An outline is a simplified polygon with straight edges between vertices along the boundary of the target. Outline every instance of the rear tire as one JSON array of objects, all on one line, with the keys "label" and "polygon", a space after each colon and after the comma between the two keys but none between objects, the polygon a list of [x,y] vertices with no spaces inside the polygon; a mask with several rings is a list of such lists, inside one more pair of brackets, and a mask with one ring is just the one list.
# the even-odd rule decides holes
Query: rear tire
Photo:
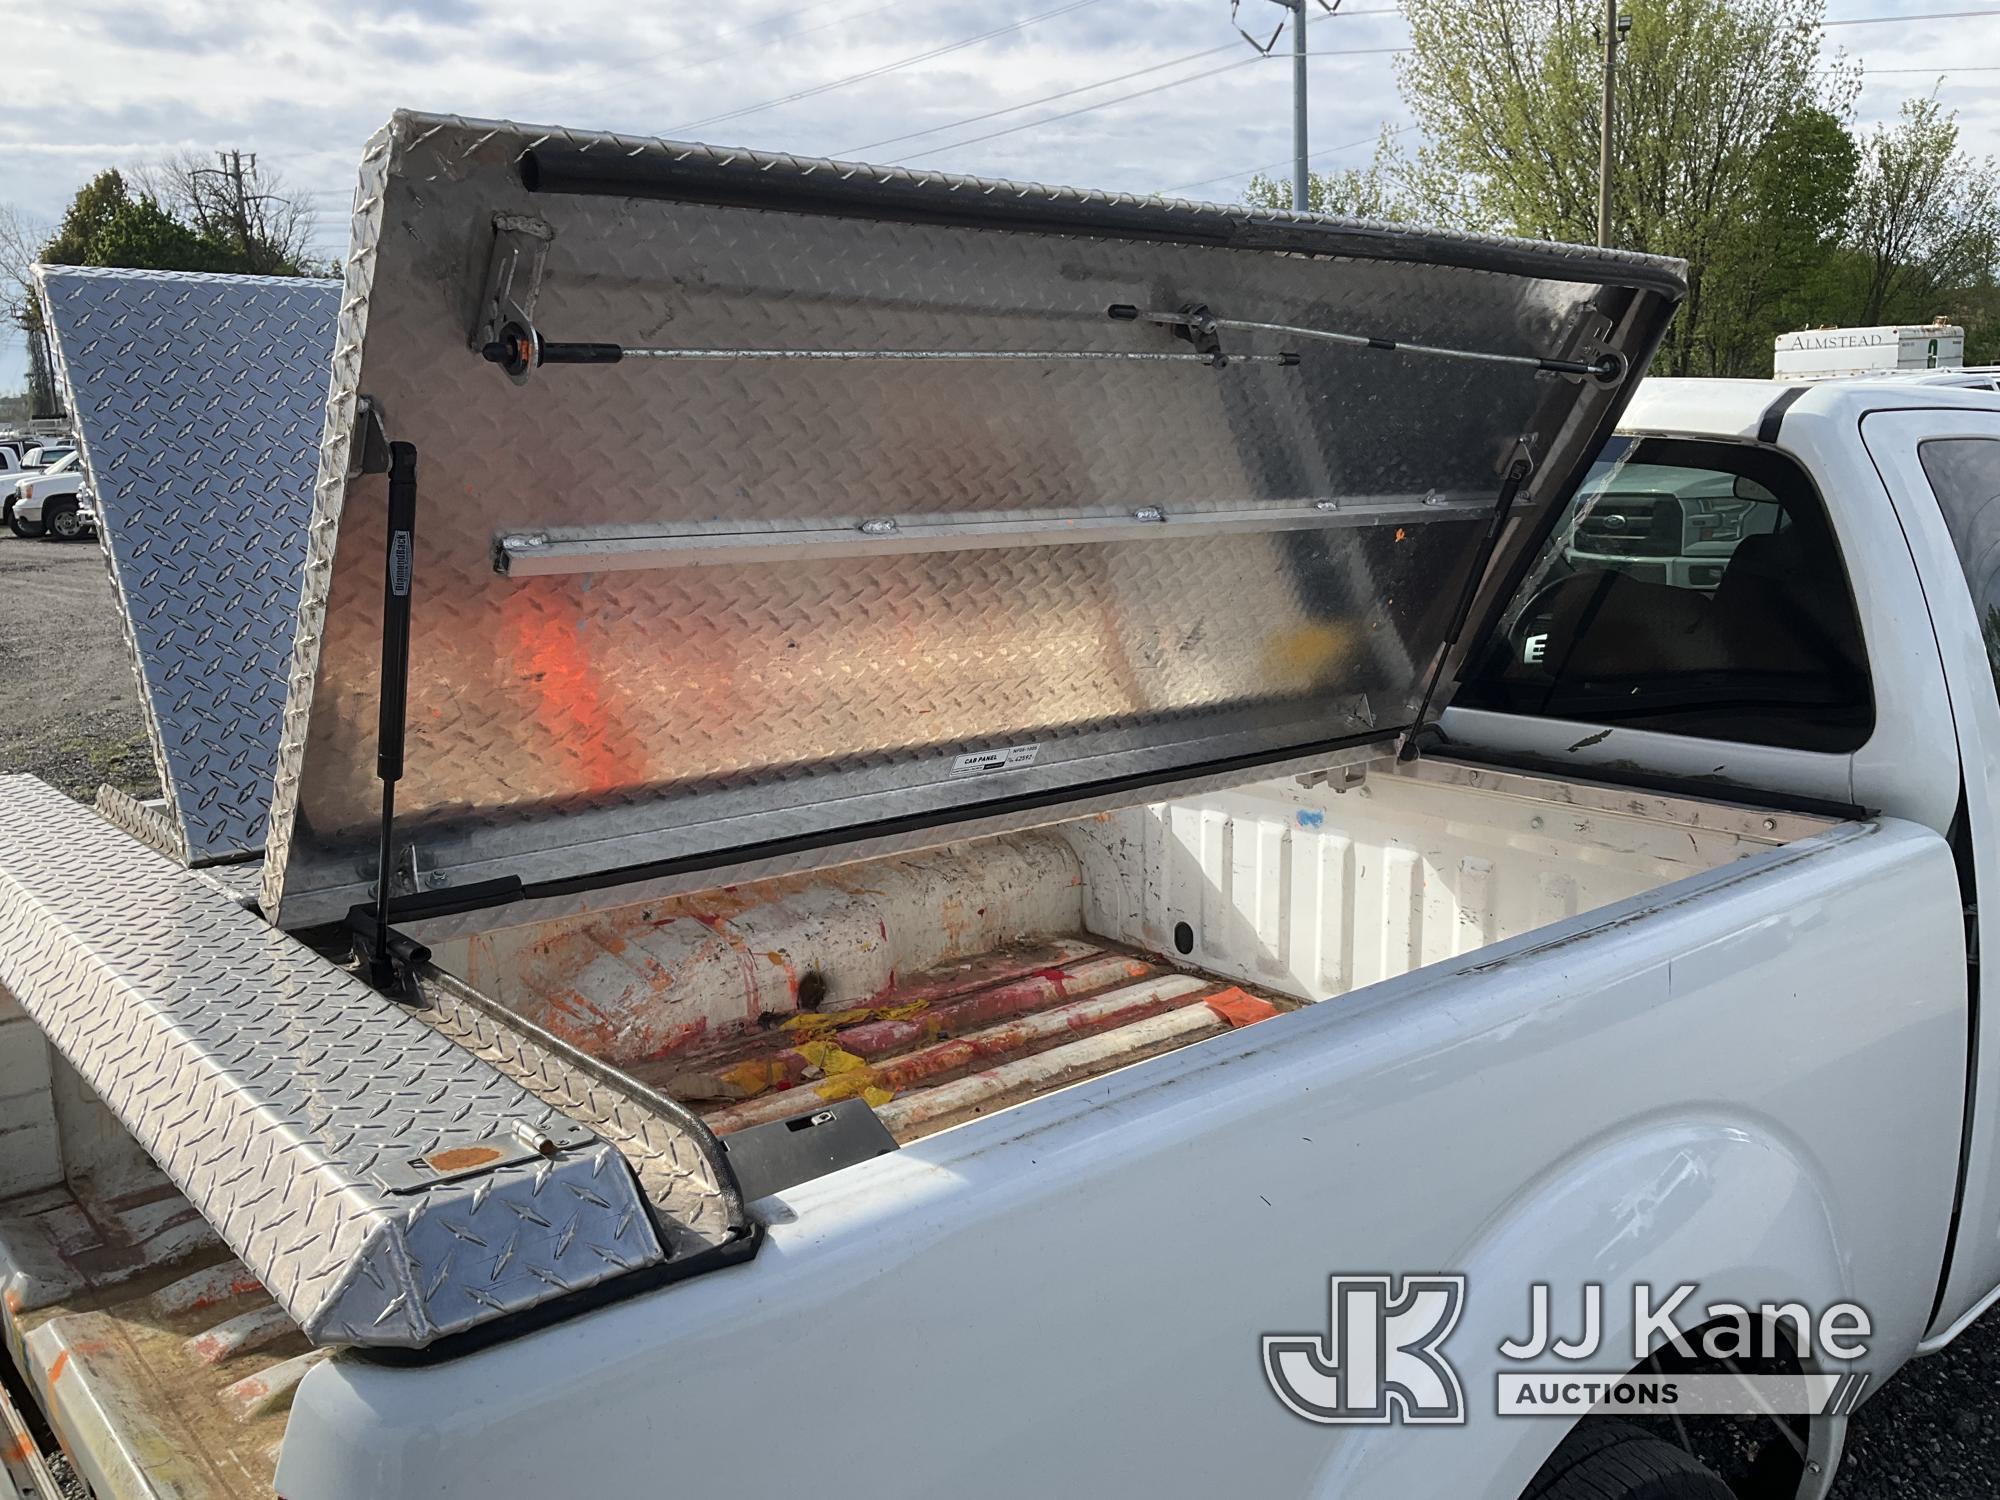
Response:
[{"label": "rear tire", "polygon": [[81,515],[78,504],[74,499],[52,501],[44,510],[44,527],[54,539],[61,541],[73,541],[81,539],[87,530],[87,526]]},{"label": "rear tire", "polygon": [[1524,1494],[1523,1500],[1734,1500],[1734,1491],[1695,1456],[1633,1424],[1594,1417],[1579,1424],[1555,1450]]}]

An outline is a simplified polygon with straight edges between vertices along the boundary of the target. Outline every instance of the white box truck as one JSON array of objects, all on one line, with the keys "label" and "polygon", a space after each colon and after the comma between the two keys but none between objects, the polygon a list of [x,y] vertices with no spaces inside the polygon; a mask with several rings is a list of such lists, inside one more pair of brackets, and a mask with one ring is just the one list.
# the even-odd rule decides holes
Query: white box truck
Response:
[{"label": "white box truck", "polygon": [[1806,380],[1903,371],[1962,368],[1964,361],[1964,328],[1937,320],[1930,324],[1809,329],[1776,336],[1773,373],[1777,379]]}]

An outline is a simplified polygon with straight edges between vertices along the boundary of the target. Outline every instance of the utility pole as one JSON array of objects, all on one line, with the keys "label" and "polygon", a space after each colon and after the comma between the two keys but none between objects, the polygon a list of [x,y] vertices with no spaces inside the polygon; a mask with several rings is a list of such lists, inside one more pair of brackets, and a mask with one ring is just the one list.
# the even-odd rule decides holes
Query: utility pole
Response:
[{"label": "utility pole", "polygon": [[[1310,176],[1308,166],[1308,58],[1306,28],[1308,0],[1272,0],[1292,14],[1293,98],[1293,151],[1292,208],[1303,213],[1309,209]],[[1239,34],[1268,57],[1276,43],[1278,33],[1274,31],[1268,40],[1261,42],[1238,25]],[[1336,12],[1340,0],[1317,0],[1328,15]],[[1231,15],[1235,16],[1240,0],[1232,0]]]},{"label": "utility pole", "polygon": [[[270,268],[263,265],[264,249],[252,214],[261,219],[261,210],[252,207],[272,195],[250,192],[248,183],[256,177],[257,155],[231,150],[217,152],[220,167],[191,169],[189,176],[195,191],[196,211],[204,229],[224,232],[243,261],[245,270],[260,272]],[[203,200],[203,182],[212,178],[221,180],[214,200]]]},{"label": "utility pole", "polygon": [[1294,152],[1293,175],[1293,210],[1305,213],[1309,208],[1308,131],[1308,86],[1307,71],[1306,0],[1285,0],[1293,14],[1293,116]]},{"label": "utility pole", "polygon": [[1609,248],[1611,241],[1611,205],[1616,55],[1619,33],[1618,0],[1605,0],[1603,81],[1602,94],[1597,222],[1597,245]]}]

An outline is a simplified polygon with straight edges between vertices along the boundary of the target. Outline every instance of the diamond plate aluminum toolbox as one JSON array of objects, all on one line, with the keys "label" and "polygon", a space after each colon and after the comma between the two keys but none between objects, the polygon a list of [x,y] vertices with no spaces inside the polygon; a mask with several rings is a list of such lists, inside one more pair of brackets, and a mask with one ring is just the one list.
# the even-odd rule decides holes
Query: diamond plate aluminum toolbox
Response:
[{"label": "diamond plate aluminum toolbox", "polygon": [[494,1023],[477,1004],[443,995],[421,1012],[395,1004],[245,909],[199,873],[183,869],[30,777],[0,777],[0,983],[313,1342],[411,1348],[626,1277],[658,1276],[741,1237],[741,1210],[706,1132],[672,1107],[578,1067],[558,1043]]},{"label": "diamond plate aluminum toolbox", "polygon": [[272,811],[262,905],[287,928],[338,919],[375,884],[386,522],[379,439],[416,449],[415,538],[391,573],[410,601],[409,713],[390,888],[434,900],[496,878],[545,894],[895,831],[931,839],[1013,807],[1057,816],[1141,799],[1162,784],[1390,739],[1410,727],[1477,585],[1485,609],[1610,426],[1682,289],[1677,264],[1639,257],[871,168],[510,124],[399,114],[366,151],[342,304]]},{"label": "diamond plate aluminum toolbox", "polygon": [[42,304],[98,513],[99,532],[124,616],[144,713],[165,797],[165,828],[175,853],[194,865],[257,856],[263,851],[306,544],[305,529],[324,413],[340,284],[334,281],[50,266],[37,268]]}]

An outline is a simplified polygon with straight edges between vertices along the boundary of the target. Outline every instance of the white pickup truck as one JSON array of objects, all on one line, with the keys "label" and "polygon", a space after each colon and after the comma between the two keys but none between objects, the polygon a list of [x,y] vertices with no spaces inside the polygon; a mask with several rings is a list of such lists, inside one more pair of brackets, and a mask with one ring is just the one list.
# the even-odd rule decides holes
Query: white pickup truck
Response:
[{"label": "white pickup truck", "polygon": [[[2000,1289],[2000,1042],[1977,957],[2000,864],[2000,406],[1990,394],[1906,384],[1634,383],[1678,296],[1676,268],[1640,258],[893,173],[403,114],[367,157],[282,721],[273,726],[262,866],[185,857],[258,744],[182,760],[163,694],[167,806],[89,812],[20,777],[0,789],[0,1074],[0,1312],[16,1370],[0,1408],[23,1485],[66,1462],[102,1496],[471,1497],[708,1493],[1664,1497],[1826,1494],[1853,1402],[1976,1319]],[[1741,1375],[1810,1385],[1815,1400],[1755,1417],[1533,1411],[1516,1376],[1553,1368],[1664,1387]],[[1700,470],[1718,577],[1648,577],[1643,560],[1577,545],[1605,496],[1672,493]],[[148,598],[121,518],[110,553],[128,609],[172,608],[188,628],[140,660],[203,649],[224,679],[253,676],[250,632],[203,625],[237,597]],[[99,462],[98,396],[71,357],[72,407]],[[158,503],[156,526],[242,535]]]},{"label": "white pickup truck", "polygon": [[16,536],[29,539],[47,536],[66,541],[79,539],[95,529],[96,515],[91,494],[83,482],[84,476],[79,454],[72,449],[40,470],[28,469],[15,482],[4,507],[4,520]]}]

